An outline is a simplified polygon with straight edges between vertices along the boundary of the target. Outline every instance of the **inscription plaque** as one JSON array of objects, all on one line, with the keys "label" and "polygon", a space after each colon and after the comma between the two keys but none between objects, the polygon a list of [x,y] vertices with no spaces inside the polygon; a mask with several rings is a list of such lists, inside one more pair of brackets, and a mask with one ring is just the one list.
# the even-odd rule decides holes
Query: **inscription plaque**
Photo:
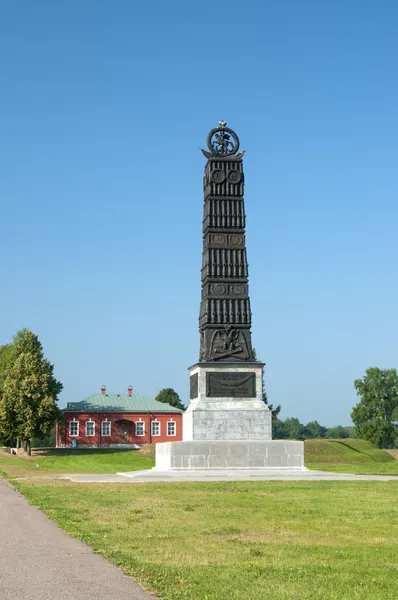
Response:
[{"label": "inscription plaque", "polygon": [[198,397],[198,372],[190,377],[190,399],[193,399]]},{"label": "inscription plaque", "polygon": [[256,377],[254,372],[245,373],[223,372],[207,372],[206,377],[206,393],[207,397],[223,397],[246,398],[256,398],[256,389],[255,387]]}]

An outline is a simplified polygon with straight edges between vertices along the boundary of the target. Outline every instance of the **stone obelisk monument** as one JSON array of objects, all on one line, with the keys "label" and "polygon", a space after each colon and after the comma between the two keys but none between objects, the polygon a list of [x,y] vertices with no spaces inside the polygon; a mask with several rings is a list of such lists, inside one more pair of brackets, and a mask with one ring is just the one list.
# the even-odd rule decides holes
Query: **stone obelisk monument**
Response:
[{"label": "stone obelisk monument", "polygon": [[239,140],[237,134],[226,126],[226,122],[222,121],[207,136],[208,150],[201,150],[207,159],[204,178],[203,257],[201,276],[202,290],[199,320],[200,342],[199,362],[190,367],[190,403],[183,417],[183,441],[156,444],[156,470],[183,469],[219,469],[303,468],[303,442],[272,441],[272,413],[262,399],[262,381],[264,364],[253,360],[251,337],[251,313],[248,282],[248,269],[245,236],[245,225],[243,152],[239,152]]}]

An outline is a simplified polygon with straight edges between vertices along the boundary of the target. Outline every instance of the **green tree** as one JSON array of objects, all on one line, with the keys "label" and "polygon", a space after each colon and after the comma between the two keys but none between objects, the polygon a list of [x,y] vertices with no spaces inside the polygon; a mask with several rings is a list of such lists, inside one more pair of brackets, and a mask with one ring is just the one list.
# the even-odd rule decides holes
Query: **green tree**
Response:
[{"label": "green tree", "polygon": [[185,410],[185,406],[182,403],[180,398],[178,394],[174,389],[170,388],[163,388],[156,397],[155,400],[159,402],[165,403],[182,410]]},{"label": "green tree", "polygon": [[47,434],[60,416],[60,412],[57,405],[58,395],[62,389],[62,384],[56,380],[53,374],[53,367],[48,360],[44,358],[42,346],[37,336],[28,330],[24,330],[18,334],[15,344],[15,354],[6,369],[0,401],[0,437],[4,439],[18,439],[22,441],[26,450],[30,455],[30,441],[34,438],[42,438]]},{"label": "green tree", "polygon": [[[14,345],[11,342],[10,344],[2,345],[0,347],[0,402],[1,404],[2,393],[4,382],[5,377],[7,369],[11,362],[14,355],[15,349]],[[11,442],[9,436],[4,434],[0,431],[0,445],[7,445]]]},{"label": "green tree", "polygon": [[326,433],[327,429],[326,427],[322,426],[316,421],[311,421],[306,424],[303,428],[301,434],[304,439],[315,439],[324,438]]},{"label": "green tree", "polygon": [[326,431],[325,437],[328,439],[346,439],[350,437],[350,434],[348,428],[338,425],[339,426],[328,428]]},{"label": "green tree", "polygon": [[56,429],[54,425],[49,432],[43,437],[39,439],[35,438],[36,439],[32,439],[31,444],[33,448],[55,447],[56,443]]},{"label": "green tree", "polygon": [[284,422],[284,429],[285,437],[291,439],[302,440],[303,438],[304,427],[297,418],[287,418]]},{"label": "green tree", "polygon": [[[281,405],[274,407],[273,404],[269,404],[268,399],[268,397],[265,389],[264,368],[263,366],[262,373],[263,374],[262,381],[262,398],[264,402],[272,412],[273,425],[274,427],[275,422],[281,410]],[[252,350],[252,357],[255,362],[262,362],[261,360],[257,359],[257,355],[254,347]]]},{"label": "green tree", "polygon": [[0,396],[2,391],[5,377],[6,371],[9,365],[12,361],[15,351],[15,347],[12,343],[0,346]]},{"label": "green tree", "polygon": [[[14,336],[12,342],[4,345],[0,345],[0,398],[1,400],[4,382],[6,375],[7,370],[12,363],[14,359],[15,355],[16,344],[19,339],[23,336],[26,330],[22,329]],[[0,439],[0,443],[8,445],[12,439],[2,436]]]},{"label": "green tree", "polygon": [[351,417],[355,425],[358,436],[371,442],[380,448],[393,448],[398,434],[398,375],[396,369],[381,369],[373,367],[367,369],[364,378],[355,380],[354,386],[361,399],[351,412]]},{"label": "green tree", "polygon": [[273,417],[272,426],[272,435],[273,439],[285,439],[288,437],[286,433],[284,425],[284,421],[279,419],[278,417],[274,418]]}]

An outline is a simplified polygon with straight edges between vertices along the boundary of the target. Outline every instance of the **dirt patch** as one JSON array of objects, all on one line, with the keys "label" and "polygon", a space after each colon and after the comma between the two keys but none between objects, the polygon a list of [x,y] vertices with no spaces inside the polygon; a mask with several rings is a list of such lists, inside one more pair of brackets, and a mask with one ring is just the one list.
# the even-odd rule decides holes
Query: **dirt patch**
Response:
[{"label": "dirt patch", "polygon": [[387,449],[386,452],[390,454],[395,460],[398,460],[398,449],[393,449],[391,450]]},{"label": "dirt patch", "polygon": [[137,451],[137,454],[144,455],[142,456],[147,456],[153,458],[155,458],[155,444],[145,444],[141,449]]}]

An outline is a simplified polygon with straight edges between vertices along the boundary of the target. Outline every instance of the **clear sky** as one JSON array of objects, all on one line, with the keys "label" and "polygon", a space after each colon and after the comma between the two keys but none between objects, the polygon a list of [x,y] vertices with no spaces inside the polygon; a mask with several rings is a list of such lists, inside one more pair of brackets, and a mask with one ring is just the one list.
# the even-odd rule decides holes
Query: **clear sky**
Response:
[{"label": "clear sky", "polygon": [[266,362],[266,386],[271,402],[283,404],[282,417],[295,416],[304,421],[316,419],[325,425],[350,424],[349,412],[356,401],[353,383],[369,366],[398,367],[398,285],[397,281],[398,161],[398,3],[394,0],[283,0],[214,2],[107,0],[17,0],[0,0],[0,168],[1,240],[0,343],[6,343],[19,328],[28,327],[38,334],[64,388],[60,405],[85,398],[105,384],[110,392],[124,392],[131,382],[136,393],[153,396],[163,387],[174,387],[186,403],[189,397],[188,367],[198,360],[203,166],[206,161],[198,149],[205,146],[207,133],[222,118],[237,132],[245,149],[247,240],[254,342],[259,358]]}]

